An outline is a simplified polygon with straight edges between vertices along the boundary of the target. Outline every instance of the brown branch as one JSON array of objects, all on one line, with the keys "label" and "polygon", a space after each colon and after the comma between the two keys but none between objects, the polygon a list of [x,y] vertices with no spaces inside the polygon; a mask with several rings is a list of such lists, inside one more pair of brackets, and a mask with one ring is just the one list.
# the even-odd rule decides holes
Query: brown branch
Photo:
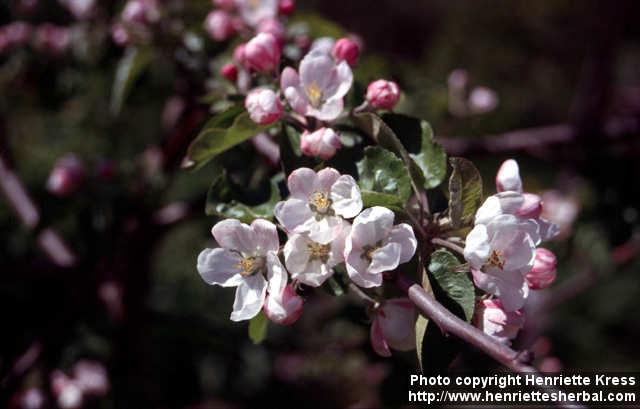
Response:
[{"label": "brown branch", "polygon": [[[530,360],[530,354],[516,351],[494,339],[480,330],[457,317],[438,302],[418,284],[410,280],[402,274],[397,274],[396,285],[406,294],[410,300],[423,315],[433,321],[443,332],[454,335],[471,345],[479,349],[503,365],[515,372],[537,374],[536,369],[526,363]],[[581,408],[582,406],[570,404],[558,404],[559,407]]]},{"label": "brown branch", "polygon": [[435,245],[436,245],[447,248],[456,252],[462,255],[464,254],[464,249],[460,246],[447,240],[445,240],[438,238],[434,238],[430,241]]}]

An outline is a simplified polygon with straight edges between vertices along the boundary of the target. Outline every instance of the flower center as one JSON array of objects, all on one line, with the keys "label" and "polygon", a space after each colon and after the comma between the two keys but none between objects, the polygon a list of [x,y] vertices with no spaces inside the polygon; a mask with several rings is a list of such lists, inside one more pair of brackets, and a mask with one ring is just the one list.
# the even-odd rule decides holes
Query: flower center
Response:
[{"label": "flower center", "polygon": [[370,263],[372,260],[376,251],[380,248],[382,247],[382,242],[380,241],[375,244],[371,246],[366,246],[363,248],[363,252],[361,256],[363,259]]},{"label": "flower center", "polygon": [[241,276],[247,276],[252,275],[259,271],[263,269],[264,265],[264,258],[260,257],[248,256],[250,257],[245,257],[235,266],[241,270],[240,273]]},{"label": "flower center", "polygon": [[307,95],[310,103],[314,108],[318,108],[320,106],[322,99],[322,95],[323,97],[322,91],[318,85],[314,80],[306,89]]},{"label": "flower center", "polygon": [[489,266],[493,266],[498,268],[501,270],[504,268],[505,260],[503,252],[500,250],[494,249],[491,253],[488,259],[486,264]]},{"label": "flower center", "polygon": [[311,207],[315,212],[323,214],[327,213],[331,206],[332,202],[327,193],[319,192],[314,192],[309,199],[309,203]]},{"label": "flower center", "polygon": [[310,259],[315,260],[313,259],[321,260],[324,264],[328,260],[330,248],[330,244],[321,244],[313,242],[308,244],[308,248],[310,253]]}]

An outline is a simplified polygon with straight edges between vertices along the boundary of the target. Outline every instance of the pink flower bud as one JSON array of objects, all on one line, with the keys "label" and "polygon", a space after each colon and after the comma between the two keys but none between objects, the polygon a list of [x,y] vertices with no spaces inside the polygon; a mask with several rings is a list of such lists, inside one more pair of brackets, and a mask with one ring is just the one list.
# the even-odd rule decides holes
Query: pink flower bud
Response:
[{"label": "pink flower bud", "polygon": [[324,160],[327,160],[333,157],[338,149],[342,146],[338,135],[332,128],[321,128],[311,133],[305,130],[301,137],[300,147],[303,154],[309,156],[317,156]]},{"label": "pink flower bud", "polygon": [[382,356],[387,357],[391,355],[390,349],[402,351],[407,351],[415,348],[415,322],[417,313],[412,303],[406,298],[387,299],[376,311],[373,320],[370,335],[371,343],[375,352]]},{"label": "pink flower bud", "polygon": [[62,409],[76,409],[81,407],[83,403],[83,393],[80,387],[76,383],[75,381],[59,370],[55,370],[51,375],[50,381],[53,394],[55,396],[58,407]]},{"label": "pink flower bud", "polygon": [[95,11],[96,4],[96,0],[59,0],[60,3],[71,12],[76,19],[80,20],[84,20],[92,17]]},{"label": "pink flower bud", "polygon": [[468,103],[469,109],[472,114],[480,114],[487,113],[493,111],[497,107],[498,103],[498,97],[496,92],[486,87],[477,87],[472,90],[469,96]]},{"label": "pink flower bud", "polygon": [[398,101],[400,96],[400,91],[398,85],[394,82],[380,79],[370,83],[367,89],[366,98],[369,103],[373,108],[380,109],[392,109]]},{"label": "pink flower bud", "polygon": [[233,61],[239,66],[246,66],[246,59],[245,55],[246,43],[242,43],[237,46],[236,47],[233,52]]},{"label": "pink flower bud", "polygon": [[303,301],[301,297],[296,294],[291,285],[287,285],[281,294],[270,294],[266,297],[263,310],[268,319],[275,323],[282,325],[290,325],[297,321],[301,315],[303,310]]},{"label": "pink flower bud", "polygon": [[19,21],[16,21],[4,27],[3,31],[6,35],[6,39],[10,46],[20,46],[26,44],[30,40],[33,30],[31,25],[27,23]]},{"label": "pink flower bud", "polygon": [[13,405],[9,406],[13,408],[26,409],[41,409],[45,408],[46,398],[42,390],[38,387],[30,387],[19,395],[17,398],[17,404]]},{"label": "pink flower bud", "polygon": [[534,265],[531,271],[527,274],[525,278],[529,287],[530,288],[535,290],[547,288],[556,280],[556,270],[557,260],[554,253],[544,248],[537,248],[534,261]]},{"label": "pink flower bud", "polygon": [[295,0],[280,0],[278,4],[278,13],[284,16],[288,16],[294,13],[296,7]]},{"label": "pink flower bud", "polygon": [[538,219],[543,209],[542,200],[540,196],[536,194],[530,193],[522,193],[523,200],[521,207],[516,211],[516,215],[525,218]]},{"label": "pink flower bud", "polygon": [[508,159],[502,164],[497,173],[496,178],[496,187],[498,192],[509,191],[514,191],[522,193],[522,183],[519,172],[519,167],[516,161],[512,159]]},{"label": "pink flower bud", "polygon": [[282,104],[275,92],[267,88],[255,88],[247,96],[245,100],[245,107],[253,121],[261,125],[268,125],[278,120],[282,116],[283,110]]},{"label": "pink flower bud", "polygon": [[84,360],[80,360],[73,366],[73,378],[75,383],[85,395],[92,396],[105,396],[108,392],[110,388],[110,382],[106,370],[103,365],[98,362]]},{"label": "pink flower bud", "polygon": [[122,47],[127,46],[131,41],[131,36],[122,23],[116,22],[111,27],[111,37],[115,44]]},{"label": "pink flower bud", "polygon": [[85,176],[85,167],[83,163],[78,157],[73,154],[69,154],[57,160],[47,181],[47,190],[52,194],[59,197],[67,196],[75,192],[82,182]]},{"label": "pink flower bud", "polygon": [[507,312],[500,301],[496,299],[489,299],[479,301],[476,307],[474,318],[474,324],[485,333],[495,338],[502,343],[509,344],[516,337],[518,332],[524,326],[524,314],[519,310]]},{"label": "pink flower bud", "polygon": [[213,40],[220,41],[225,41],[234,35],[236,30],[231,16],[227,12],[220,10],[214,10],[207,15],[204,26],[206,31]]},{"label": "pink flower bud", "polygon": [[358,60],[360,51],[358,44],[354,41],[350,39],[346,38],[342,38],[337,40],[333,48],[332,54],[334,58],[338,61],[346,60],[349,65],[353,67],[357,65]]},{"label": "pink flower bud", "polygon": [[148,25],[157,22],[160,18],[160,9],[157,0],[130,0],[126,3],[121,16],[124,23],[135,25]]},{"label": "pink flower bud", "polygon": [[34,45],[37,49],[51,54],[58,55],[64,53],[69,47],[71,43],[71,34],[69,28],[54,25],[49,23],[44,23],[37,28],[35,36]]},{"label": "pink flower bud", "polygon": [[235,0],[213,0],[213,2],[214,6],[227,11],[233,11],[235,8]]},{"label": "pink flower bud", "polygon": [[281,51],[276,37],[269,33],[259,33],[247,43],[244,52],[244,54],[248,67],[259,72],[266,72],[271,71],[277,68],[279,64]]},{"label": "pink flower bud", "polygon": [[238,70],[235,64],[231,63],[226,63],[228,64],[223,65],[220,70],[220,74],[229,81],[233,83],[237,82],[238,76]]},{"label": "pink flower bud", "polygon": [[266,19],[259,22],[256,29],[256,33],[269,33],[273,35],[277,40],[281,47],[284,43],[286,38],[286,32],[285,28],[281,22],[275,19]]}]

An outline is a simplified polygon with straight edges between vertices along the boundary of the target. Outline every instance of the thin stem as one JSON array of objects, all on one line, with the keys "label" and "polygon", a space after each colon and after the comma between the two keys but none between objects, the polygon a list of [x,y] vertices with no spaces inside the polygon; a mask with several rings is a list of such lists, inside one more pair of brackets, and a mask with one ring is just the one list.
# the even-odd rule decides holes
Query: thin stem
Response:
[{"label": "thin stem", "polygon": [[436,245],[447,248],[456,252],[462,255],[464,255],[464,249],[460,246],[449,241],[438,238],[432,238],[431,242]]},{"label": "thin stem", "polygon": [[358,286],[351,282],[349,285],[349,290],[354,294],[375,308],[379,305],[379,302],[365,293],[365,292],[361,290]]}]

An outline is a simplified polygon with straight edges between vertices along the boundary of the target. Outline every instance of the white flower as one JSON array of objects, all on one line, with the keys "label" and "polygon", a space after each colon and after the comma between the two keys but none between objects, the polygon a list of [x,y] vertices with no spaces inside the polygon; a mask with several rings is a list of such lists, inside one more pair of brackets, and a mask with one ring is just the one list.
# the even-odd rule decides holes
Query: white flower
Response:
[{"label": "white flower", "polygon": [[226,287],[237,287],[231,320],[235,321],[248,320],[258,314],[263,305],[267,291],[272,292],[281,292],[287,282],[287,273],[277,257],[279,242],[276,228],[273,223],[260,219],[253,221],[250,226],[234,219],[227,219],[216,224],[212,230],[213,237],[221,247],[214,249],[205,249],[199,254],[197,265],[198,271],[205,282]]},{"label": "white flower", "polygon": [[326,280],[334,274],[333,268],[338,264],[344,261],[344,242],[350,230],[350,224],[343,220],[339,235],[329,243],[325,244],[321,244],[312,240],[304,234],[292,234],[284,247],[285,264],[293,279],[297,280],[305,284],[315,287],[321,286]]},{"label": "white flower", "polygon": [[367,288],[382,285],[382,272],[393,270],[400,264],[408,262],[413,256],[417,247],[417,243],[413,230],[410,225],[404,223],[394,226],[394,213],[387,208],[376,206],[365,210],[355,218],[351,231],[345,242],[345,260],[347,271],[352,281],[359,286]]},{"label": "white flower", "polygon": [[512,340],[516,338],[518,331],[524,326],[524,314],[520,311],[506,311],[502,304],[497,300],[483,300],[477,303],[475,313],[474,322],[477,327],[487,334],[493,337],[502,343],[509,345]]},{"label": "white flower", "polygon": [[376,353],[382,356],[387,357],[391,355],[390,348],[397,350],[404,351],[415,349],[416,345],[415,324],[417,313],[413,305],[408,298],[387,299],[383,304],[375,313],[371,328],[370,337],[372,346]]},{"label": "white flower", "polygon": [[338,117],[343,109],[343,98],[351,87],[353,80],[352,72],[346,60],[338,63],[328,54],[317,50],[307,54],[300,63],[299,74],[292,68],[288,67],[283,70],[281,77],[281,89],[292,108],[301,115],[312,116],[324,121],[331,121]]},{"label": "white flower", "polygon": [[277,219],[290,234],[308,234],[313,241],[322,244],[327,244],[336,238],[342,229],[342,218],[353,218],[362,210],[362,201],[360,191],[353,177],[346,175],[340,175],[338,171],[332,168],[325,168],[316,173],[310,168],[299,168],[292,172],[288,179],[288,186],[291,196],[288,200],[279,202],[275,207],[274,212]]},{"label": "white flower", "polygon": [[496,178],[496,186],[498,192],[509,191],[514,191],[522,193],[522,183],[519,172],[519,167],[516,161],[512,159],[508,159],[502,164],[497,173]]},{"label": "white flower", "polygon": [[469,262],[476,286],[500,298],[507,311],[512,311],[521,307],[528,294],[528,288],[523,277],[532,269],[535,256],[535,243],[529,233],[530,223],[523,221],[512,215],[499,215],[486,225],[480,224],[476,225],[466,238],[466,244],[464,250],[464,257]]},{"label": "white flower", "polygon": [[271,19],[275,18],[277,16],[278,6],[278,0],[236,0],[236,5],[244,22],[253,27],[257,26],[262,20]]}]

